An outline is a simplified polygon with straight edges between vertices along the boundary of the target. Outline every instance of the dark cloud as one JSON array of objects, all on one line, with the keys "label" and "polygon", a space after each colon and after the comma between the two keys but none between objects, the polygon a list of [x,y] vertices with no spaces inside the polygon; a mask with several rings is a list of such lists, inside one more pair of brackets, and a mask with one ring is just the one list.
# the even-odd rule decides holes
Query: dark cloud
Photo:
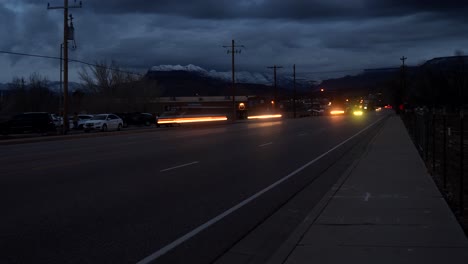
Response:
[{"label": "dark cloud", "polygon": [[[403,16],[428,12],[449,16],[457,15],[463,17],[468,9],[468,2],[457,0],[448,0],[444,1],[436,0],[335,0],[242,0],[235,1],[221,0],[201,0],[197,1],[189,0],[160,0],[156,1],[138,0],[110,0],[88,1],[84,0],[83,7],[95,13],[104,14],[152,14],[171,15],[203,19],[233,19],[242,18],[257,19],[261,18],[272,19],[300,19],[319,20],[324,18],[329,19],[357,19],[388,16]],[[44,4],[35,0],[23,0],[31,5],[44,6]],[[62,5],[63,1],[51,1],[51,5]],[[75,3],[70,0],[70,5]]]},{"label": "dark cloud", "polygon": [[2,37],[2,41],[0,43],[0,48],[4,49],[8,49],[14,46],[15,40],[16,31],[14,30],[17,28],[17,24],[15,20],[15,15],[13,11],[1,5],[0,6],[0,35],[3,36],[11,36],[9,37]]},{"label": "dark cloud", "polygon": [[[0,43],[0,48],[3,50],[21,52],[30,52],[49,53],[55,51],[56,56],[59,52],[59,44],[56,44],[55,48],[51,46],[51,40],[56,39],[56,43],[60,43],[60,27],[56,20],[54,20],[45,12],[45,8],[39,9],[37,5],[26,5],[22,6],[16,5],[0,5],[0,33],[2,36],[2,40]],[[25,57],[9,56],[12,65]]]},{"label": "dark cloud", "polygon": [[[447,0],[443,1],[437,0],[386,0],[382,1],[366,0],[365,3],[366,7],[372,10],[377,10],[378,13],[380,13],[384,10],[388,10],[390,12],[404,12],[403,15],[409,13],[432,12],[460,12],[460,13],[468,8],[468,2],[464,1],[454,0]],[[398,13],[392,13],[395,15]]]},{"label": "dark cloud", "polygon": [[219,0],[205,0],[201,1],[183,0],[174,1],[170,0],[151,1],[141,0],[130,1],[126,0],[102,0],[86,4],[99,13],[137,13],[168,14],[194,18],[213,19],[256,18],[281,19],[310,19],[314,20],[326,18],[331,19],[355,18],[385,16],[401,16],[426,12],[465,15],[468,8],[468,2],[456,0],[441,1],[435,0],[410,0],[406,1],[398,0],[324,0],[241,0],[237,1]]},{"label": "dark cloud", "polygon": [[102,13],[147,13],[175,15],[193,18],[210,19],[262,18],[275,19],[316,19],[326,17],[351,16],[361,13],[362,7],[359,0],[350,0],[344,1],[332,0],[304,1],[292,0],[288,1],[280,0],[242,0],[238,1],[216,0],[192,1],[188,0],[176,1],[167,0],[159,1],[152,1],[138,0],[132,1],[119,0],[115,1],[99,1],[91,4],[93,9],[97,12]]},{"label": "dark cloud", "polygon": [[434,21],[423,15],[424,16],[403,17],[381,20],[373,20],[358,24],[352,27],[335,28],[334,34],[324,35],[321,41],[323,47],[338,49],[358,50],[365,51],[375,49],[383,46],[386,47],[400,48],[403,46],[412,46],[416,45],[420,46],[435,42],[440,42],[455,41],[460,39],[460,32],[465,32],[468,28],[468,24],[460,24],[456,22],[448,20],[444,20]]},{"label": "dark cloud", "polygon": [[[398,58],[403,54],[409,58],[409,64],[439,56],[452,55],[456,49],[463,50],[468,44],[463,32],[467,32],[468,23],[464,17],[468,4],[456,1],[336,0],[300,1],[269,0],[249,0],[229,1],[223,0],[191,1],[185,0],[175,1],[161,0],[157,1],[83,0],[83,8],[69,10],[73,13],[78,49],[70,52],[70,57],[90,62],[115,60],[122,67],[143,72],[153,65],[168,64],[196,64],[209,70],[230,71],[230,57],[222,46],[229,45],[232,38],[246,47],[236,58],[237,70],[268,71],[266,67],[276,63],[285,66],[285,70],[295,63],[302,72],[330,71],[334,70],[393,66],[399,62]],[[28,0],[7,0],[0,2],[0,34],[4,36],[0,42],[0,49],[21,52],[58,56],[62,35],[63,19],[61,10],[47,10],[47,2]],[[0,82],[8,81],[12,75],[26,75],[38,70],[56,77],[57,61],[0,55],[0,65],[4,65],[0,77]],[[71,67],[71,78],[77,81],[77,72],[81,65],[73,63]],[[50,0],[51,5],[63,5],[63,0]]]}]

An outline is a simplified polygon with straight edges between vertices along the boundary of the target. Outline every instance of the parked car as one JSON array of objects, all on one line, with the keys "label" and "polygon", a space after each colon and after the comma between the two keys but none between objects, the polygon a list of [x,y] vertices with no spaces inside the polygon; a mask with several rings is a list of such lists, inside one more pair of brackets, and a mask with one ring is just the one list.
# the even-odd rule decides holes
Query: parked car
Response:
[{"label": "parked car", "polygon": [[13,117],[0,125],[0,130],[2,134],[10,134],[17,133],[34,132],[41,133],[56,132],[56,127],[54,123],[54,120],[51,114],[46,112],[28,112],[13,116]]},{"label": "parked car", "polygon": [[59,127],[63,125],[63,121],[61,116],[55,114],[51,114],[53,121],[56,127]]},{"label": "parked car", "polygon": [[69,120],[70,128],[72,129],[80,129],[80,130],[84,128],[84,123],[94,117],[92,116],[94,115],[79,114],[78,117],[78,123],[76,128],[74,126],[73,119],[73,115]]},{"label": "parked car", "polygon": [[123,127],[127,127],[130,125],[143,126],[141,125],[148,126],[156,124],[156,117],[149,113],[143,113],[135,112],[133,113],[117,113],[117,114],[123,121]]},{"label": "parked car", "polygon": [[93,116],[91,119],[87,120],[84,124],[84,131],[87,132],[94,130],[106,131],[111,130],[121,130],[123,126],[123,121],[121,118],[114,114],[100,114]]},{"label": "parked car", "polygon": [[308,111],[314,116],[319,116],[324,115],[325,111],[324,106],[321,105],[317,103],[313,103],[311,107]]}]

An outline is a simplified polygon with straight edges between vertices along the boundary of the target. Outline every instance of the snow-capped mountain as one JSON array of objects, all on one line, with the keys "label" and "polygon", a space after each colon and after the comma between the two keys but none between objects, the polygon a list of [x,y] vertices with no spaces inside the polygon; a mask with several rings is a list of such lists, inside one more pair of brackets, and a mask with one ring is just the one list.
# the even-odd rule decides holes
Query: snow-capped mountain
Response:
[{"label": "snow-capped mountain", "polygon": [[198,72],[202,73],[207,72],[206,70],[198,66],[191,64],[185,66],[179,65],[163,65],[155,66],[151,67],[150,71],[181,71]]},{"label": "snow-capped mountain", "polygon": [[[179,65],[164,65],[154,66],[150,68],[150,72],[161,72],[180,71],[196,73],[206,77],[217,79],[230,82],[232,79],[232,75],[231,71],[225,72],[219,72],[215,70],[211,70],[209,71],[201,67],[191,64],[185,66]],[[272,74],[253,72],[241,71],[236,73],[236,82],[240,83],[263,84],[267,85],[273,83],[273,78]]]},{"label": "snow-capped mountain", "polygon": [[[221,72],[214,70],[207,70],[201,67],[191,64],[185,66],[179,65],[164,65],[154,66],[149,69],[146,76],[151,79],[157,80],[159,85],[164,90],[163,94],[169,96],[177,96],[198,94],[221,95],[229,95],[231,91],[232,71]],[[237,86],[237,92],[242,95],[263,94],[271,94],[274,81],[273,72],[262,73],[258,72],[236,71],[235,75]],[[292,93],[293,86],[293,80],[292,76],[279,71],[277,75],[277,82],[279,93],[284,94]],[[298,92],[306,92],[311,90],[311,83],[303,80],[296,81],[296,88]]]}]

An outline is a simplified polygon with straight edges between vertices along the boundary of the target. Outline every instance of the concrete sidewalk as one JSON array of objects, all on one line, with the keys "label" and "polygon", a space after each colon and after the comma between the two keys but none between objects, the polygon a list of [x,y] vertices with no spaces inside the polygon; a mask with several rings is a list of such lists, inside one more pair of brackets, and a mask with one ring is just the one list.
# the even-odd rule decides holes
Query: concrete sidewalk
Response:
[{"label": "concrete sidewalk", "polygon": [[370,144],[368,150],[336,187],[318,205],[290,238],[271,259],[269,263],[340,263],[425,263],[468,263],[468,240],[460,226],[428,173],[403,124],[398,116],[388,118],[382,129]]}]

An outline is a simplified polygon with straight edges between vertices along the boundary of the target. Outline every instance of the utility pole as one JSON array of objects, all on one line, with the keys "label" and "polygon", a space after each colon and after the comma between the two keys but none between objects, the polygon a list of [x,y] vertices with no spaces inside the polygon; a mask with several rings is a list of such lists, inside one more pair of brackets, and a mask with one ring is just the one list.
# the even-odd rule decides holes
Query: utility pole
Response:
[{"label": "utility pole", "polygon": [[[64,63],[63,72],[63,92],[64,96],[63,105],[63,133],[66,134],[68,130],[69,126],[68,117],[68,40],[73,40],[73,23],[69,27],[68,22],[69,17],[68,10],[70,8],[82,8],[82,2],[80,1],[78,5],[69,6],[68,0],[64,0],[64,6],[51,7],[49,3],[48,4],[47,9],[64,9],[64,23],[63,46],[63,59]],[[70,14],[70,21],[72,17]]]},{"label": "utility pole", "polygon": [[408,58],[404,56],[403,57],[399,59],[402,61],[402,65],[405,66],[405,60]]},{"label": "utility pole", "polygon": [[401,71],[402,79],[402,96],[405,97],[406,97],[406,84],[405,67],[405,60],[407,60],[407,57],[403,56],[399,59],[402,61],[402,67]]},{"label": "utility pole", "polygon": [[293,104],[294,118],[296,118],[296,66],[294,63],[293,68]]},{"label": "utility pole", "polygon": [[276,73],[278,68],[284,68],[281,66],[273,65],[274,66],[268,67],[266,67],[274,70],[274,87],[275,91],[274,98],[274,108],[276,111],[276,106],[278,103],[278,97],[277,80],[277,75]]},{"label": "utility pole", "polygon": [[[232,119],[233,123],[236,119],[237,115],[237,106],[235,100],[236,93],[235,82],[235,54],[239,53],[240,55],[242,48],[246,48],[242,45],[236,45],[234,40],[232,40],[232,42],[230,46],[223,46],[223,48],[230,48],[230,50],[227,50],[228,55],[230,52],[232,56],[232,94],[233,112]],[[238,48],[240,49],[235,49]]]}]

